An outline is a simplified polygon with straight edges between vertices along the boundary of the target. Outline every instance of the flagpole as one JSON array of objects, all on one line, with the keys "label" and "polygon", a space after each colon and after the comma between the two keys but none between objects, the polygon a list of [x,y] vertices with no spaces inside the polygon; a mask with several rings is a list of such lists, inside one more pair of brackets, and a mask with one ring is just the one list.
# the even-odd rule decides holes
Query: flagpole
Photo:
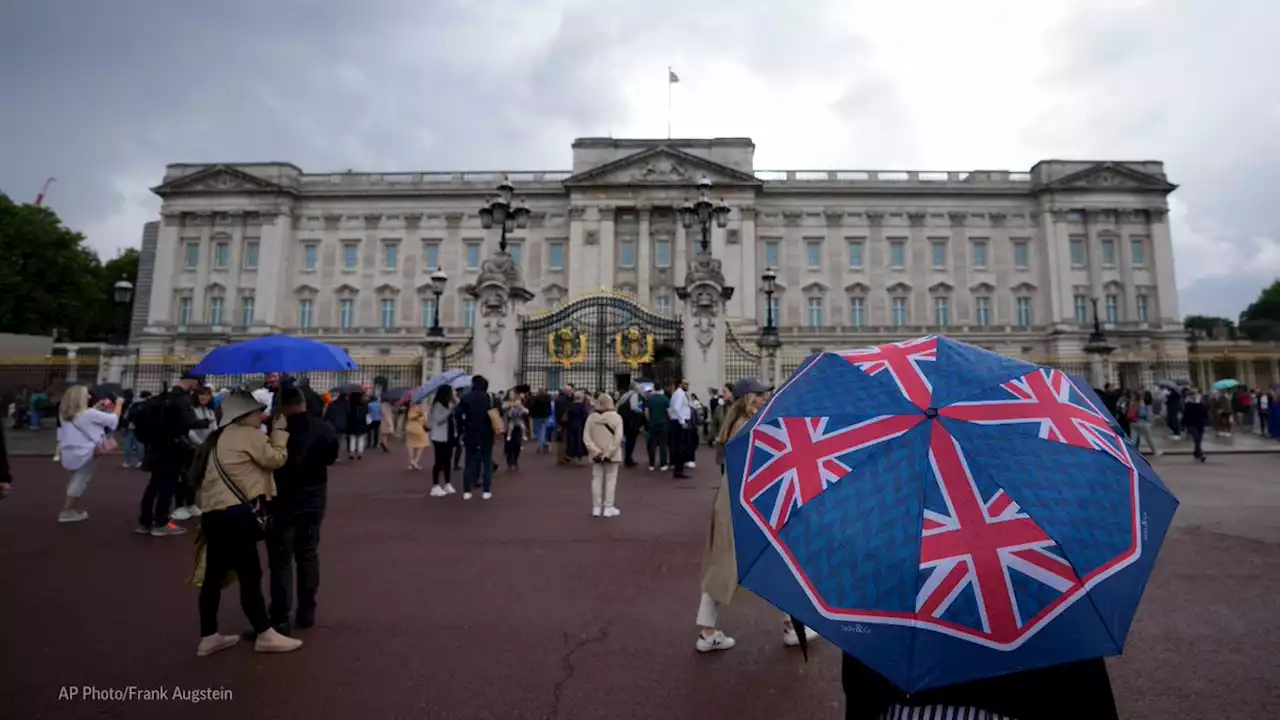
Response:
[{"label": "flagpole", "polygon": [[668,66],[668,106],[667,129],[667,139],[670,140],[672,136],[671,127],[672,103],[672,87],[671,76],[672,70],[671,66]]}]

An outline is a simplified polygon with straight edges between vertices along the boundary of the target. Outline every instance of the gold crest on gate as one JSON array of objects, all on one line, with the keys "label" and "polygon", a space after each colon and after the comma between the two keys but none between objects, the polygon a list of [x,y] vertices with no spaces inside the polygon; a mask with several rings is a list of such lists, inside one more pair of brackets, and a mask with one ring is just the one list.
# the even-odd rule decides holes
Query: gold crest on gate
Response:
[{"label": "gold crest on gate", "polygon": [[655,337],[651,334],[642,334],[638,328],[632,327],[625,331],[618,333],[615,338],[615,350],[618,361],[628,365],[634,370],[638,370],[641,365],[651,363],[654,357]]},{"label": "gold crest on gate", "polygon": [[548,336],[548,352],[552,361],[566,369],[576,364],[584,362],[587,356],[587,334],[583,332],[576,332],[571,328],[566,327],[553,332]]}]

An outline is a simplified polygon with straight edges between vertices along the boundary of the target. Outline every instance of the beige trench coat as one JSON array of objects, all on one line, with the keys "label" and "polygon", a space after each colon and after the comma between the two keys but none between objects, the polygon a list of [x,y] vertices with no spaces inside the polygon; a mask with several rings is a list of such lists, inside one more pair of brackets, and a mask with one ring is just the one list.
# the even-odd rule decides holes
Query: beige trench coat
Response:
[{"label": "beige trench coat", "polygon": [[[719,604],[729,604],[738,588],[736,556],[732,527],[730,490],[725,475],[722,471],[719,485],[714,498],[710,525],[703,551],[701,589]],[[734,435],[747,421],[743,418],[733,430]]]}]

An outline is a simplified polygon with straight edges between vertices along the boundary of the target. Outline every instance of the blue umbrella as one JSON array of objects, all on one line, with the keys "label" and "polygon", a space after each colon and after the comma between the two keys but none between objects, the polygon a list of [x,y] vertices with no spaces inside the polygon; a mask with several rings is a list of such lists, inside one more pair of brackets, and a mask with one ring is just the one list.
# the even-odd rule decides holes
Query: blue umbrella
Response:
[{"label": "blue umbrella", "polygon": [[1084,380],[942,337],[932,336],[877,347],[811,355],[725,448],[739,583],[788,613],[908,692],[1119,653],[1177,503]]},{"label": "blue umbrella", "polygon": [[1240,385],[1239,381],[1234,379],[1222,379],[1213,383],[1213,390],[1225,390],[1232,389]]},{"label": "blue umbrella", "polygon": [[218,347],[209,352],[193,370],[196,374],[215,375],[251,373],[326,371],[342,371],[359,369],[357,365],[344,350],[316,341],[282,335],[272,335],[244,342]]},{"label": "blue umbrella", "polygon": [[452,385],[457,380],[469,374],[462,370],[447,370],[439,375],[435,376],[415,391],[412,398],[412,402],[416,404],[421,402],[429,395],[445,385]]}]

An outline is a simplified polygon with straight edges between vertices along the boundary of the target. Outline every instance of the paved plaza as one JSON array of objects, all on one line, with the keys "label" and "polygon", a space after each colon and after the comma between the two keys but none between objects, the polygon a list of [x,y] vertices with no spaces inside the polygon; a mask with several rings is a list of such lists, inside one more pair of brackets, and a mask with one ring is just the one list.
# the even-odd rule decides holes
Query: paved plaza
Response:
[{"label": "paved plaza", "polygon": [[[64,475],[47,457],[14,458],[15,494],[0,504],[0,708],[11,718],[182,718],[243,717],[580,719],[669,718],[842,718],[839,653],[820,641],[808,661],[780,644],[776,611],[745,592],[724,614],[723,626],[739,643],[727,653],[701,657],[693,649],[699,559],[715,481],[709,450],[690,481],[638,470],[622,473],[617,520],[590,518],[587,468],[562,469],[529,452],[520,473],[498,472],[493,501],[427,498],[428,477],[405,470],[401,452],[338,465],[333,473],[321,551],[323,570],[318,621],[298,654],[257,656],[248,645],[197,660],[196,591],[184,583],[190,569],[191,538],[142,538],[131,533],[144,474],[113,465],[101,471],[86,495],[87,523],[57,525]],[[1280,479],[1274,454],[1240,454],[1213,458],[1203,466],[1185,457],[1160,457],[1156,467],[1183,502],[1129,639],[1127,653],[1110,666],[1123,718],[1158,720],[1280,715],[1279,625],[1275,617],[1280,588]],[[235,698],[191,706],[176,702],[58,700],[61,688],[226,688]],[[246,626],[233,589],[223,594],[224,631]]]}]

